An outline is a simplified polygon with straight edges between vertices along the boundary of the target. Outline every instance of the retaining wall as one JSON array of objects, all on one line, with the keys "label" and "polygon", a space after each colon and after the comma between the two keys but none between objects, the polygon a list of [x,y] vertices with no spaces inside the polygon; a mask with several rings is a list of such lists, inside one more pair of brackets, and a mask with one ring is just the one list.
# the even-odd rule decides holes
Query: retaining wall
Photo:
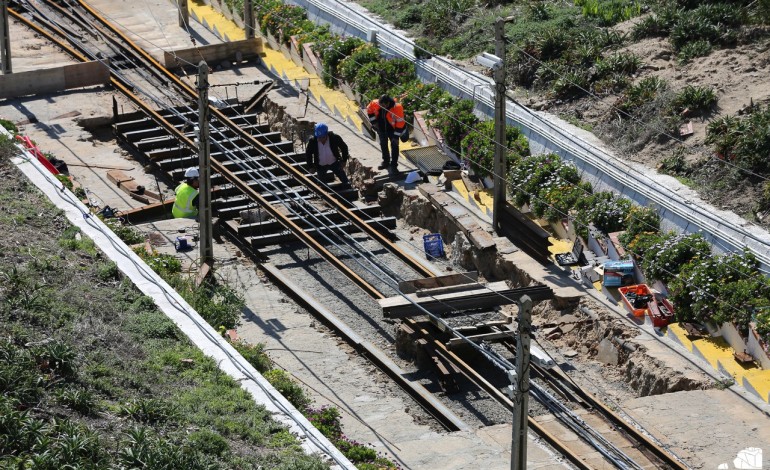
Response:
[{"label": "retaining wall", "polygon": [[[510,100],[507,105],[507,122],[520,128],[529,139],[533,153],[555,152],[565,159],[574,162],[586,180],[591,182],[597,190],[610,190],[622,195],[643,206],[653,205],[659,209],[664,229],[690,233],[701,232],[713,245],[718,252],[738,251],[746,247],[756,254],[765,270],[770,270],[770,234],[732,213],[716,209],[698,198],[697,194],[673,178],[657,174],[644,166],[622,161],[605,148],[594,136],[551,115],[530,110]],[[494,88],[490,79],[479,74],[463,70],[453,62],[443,58],[415,59],[414,43],[401,32],[370,17],[368,11],[355,4],[333,0],[292,0],[288,1],[307,10],[308,18],[317,23],[328,24],[334,33],[366,39],[374,38],[385,56],[410,58],[415,61],[418,75],[425,82],[437,83],[455,96],[474,100],[478,111],[492,118],[494,108]]]}]

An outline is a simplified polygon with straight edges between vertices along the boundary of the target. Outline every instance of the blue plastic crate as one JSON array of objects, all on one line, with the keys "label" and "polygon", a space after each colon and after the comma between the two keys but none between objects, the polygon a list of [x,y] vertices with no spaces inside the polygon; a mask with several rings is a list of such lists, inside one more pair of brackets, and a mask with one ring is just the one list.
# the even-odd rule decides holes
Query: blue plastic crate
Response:
[{"label": "blue plastic crate", "polygon": [[444,245],[440,234],[429,234],[423,236],[424,248],[426,255],[428,259],[436,258],[440,258],[445,256]]}]

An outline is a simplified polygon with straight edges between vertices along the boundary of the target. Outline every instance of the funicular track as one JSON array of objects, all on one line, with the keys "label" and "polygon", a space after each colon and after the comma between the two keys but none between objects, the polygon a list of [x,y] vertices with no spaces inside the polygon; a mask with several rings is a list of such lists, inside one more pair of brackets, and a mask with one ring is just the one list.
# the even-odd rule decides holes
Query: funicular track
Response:
[{"label": "funicular track", "polygon": [[[226,220],[233,219],[243,209],[259,208],[269,213],[273,220],[259,220],[250,224],[228,224],[230,234],[241,245],[256,251],[261,247],[295,238],[310,247],[374,299],[383,299],[387,294],[350,266],[349,256],[341,256],[326,248],[330,239],[355,231],[364,233],[413,270],[416,276],[433,277],[432,272],[397,246],[388,230],[394,226],[395,220],[381,217],[377,206],[356,206],[354,191],[315,181],[307,176],[301,156],[295,153],[292,144],[260,123],[257,115],[244,114],[236,102],[223,109],[211,108],[212,170],[213,199],[216,215]],[[197,164],[194,124],[197,120],[197,110],[187,104],[163,107],[148,105],[135,92],[140,86],[113,70],[112,84],[140,109],[139,113],[124,115],[115,124],[116,133],[172,179],[177,179],[182,168]],[[87,31],[77,37],[82,39],[89,35],[123,48],[125,69],[143,69],[147,75],[170,85],[179,95],[179,103],[195,103],[198,93],[165,68],[84,3],[79,1],[80,13],[71,2],[65,9],[49,2],[49,7],[76,25],[87,25]],[[438,366],[461,374],[507,408],[512,408],[512,401],[468,360],[450,349],[446,332],[436,331],[413,319],[405,318],[402,323],[416,335],[422,335]],[[393,378],[447,429],[454,430],[462,426],[438,402],[410,384],[394,370],[385,354],[359,340],[355,347]],[[90,49],[79,40],[72,42],[72,34],[65,33],[58,24],[39,12],[33,13],[34,23],[11,9],[14,17],[58,44],[73,56],[83,61],[99,59],[98,50]],[[609,421],[611,427],[625,427],[627,435],[638,434],[631,438],[633,447],[648,449],[655,459],[643,464],[614,464],[620,468],[640,468],[644,467],[687,468],[631,426]],[[592,468],[571,448],[530,418],[530,427],[579,468]],[[562,384],[555,389],[573,389],[571,403],[588,401],[589,395]],[[290,287],[292,282],[274,271],[272,279]],[[338,325],[334,328],[349,340],[356,334]],[[604,407],[606,420],[611,411],[597,402],[588,407]],[[543,300],[549,296],[545,289],[539,294]],[[312,302],[302,299],[312,311]],[[70,45],[62,43],[58,38],[70,41]]]}]

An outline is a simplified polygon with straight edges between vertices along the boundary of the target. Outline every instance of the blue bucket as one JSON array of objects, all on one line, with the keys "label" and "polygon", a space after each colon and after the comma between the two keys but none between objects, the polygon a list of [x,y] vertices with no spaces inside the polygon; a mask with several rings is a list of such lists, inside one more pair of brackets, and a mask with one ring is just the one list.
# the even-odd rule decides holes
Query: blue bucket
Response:
[{"label": "blue bucket", "polygon": [[423,236],[424,246],[424,250],[426,254],[427,259],[441,258],[445,256],[444,245],[440,234],[429,234]]}]

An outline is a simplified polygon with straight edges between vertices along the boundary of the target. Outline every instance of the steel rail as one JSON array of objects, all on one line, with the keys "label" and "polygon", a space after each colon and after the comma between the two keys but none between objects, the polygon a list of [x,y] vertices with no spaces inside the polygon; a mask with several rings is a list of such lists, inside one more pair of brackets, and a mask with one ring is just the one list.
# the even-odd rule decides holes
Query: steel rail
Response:
[{"label": "steel rail", "polygon": [[[215,160],[211,160],[211,167],[248,196],[264,207],[272,216],[290,230],[304,243],[315,251],[371,296],[376,299],[386,298],[377,289],[347,266],[337,257],[295,223],[266,200],[254,189],[235,175],[223,165]],[[192,150],[197,153],[198,146],[177,129],[125,86],[119,78],[111,73],[111,83],[144,112],[149,114],[154,121],[171,133],[181,142]],[[58,45],[81,61],[89,61],[89,59],[30,22],[16,11],[9,9],[12,16]]]},{"label": "steel rail", "polygon": [[[441,341],[428,334],[428,337],[432,338],[434,348],[436,348],[457,366],[466,377],[477,386],[488,394],[499,403],[506,407],[508,410],[513,411],[514,405],[510,398],[487,380],[480,375],[476,370],[453,352]],[[557,450],[562,455],[578,468],[582,470],[594,470],[583,459],[554,435],[547,430],[530,415],[528,418],[528,425],[537,434]],[[406,323],[415,331],[425,330],[419,326],[417,322],[411,319],[407,319]]]},{"label": "steel rail", "polygon": [[[562,129],[556,124],[513,101],[508,104],[508,118],[528,130],[537,133],[544,139],[573,154],[577,158],[601,172],[616,185],[622,188],[626,187],[648,199],[659,207],[672,213],[688,224],[703,228],[715,240],[736,250],[747,248],[754,253],[766,268],[770,266],[770,240],[765,233],[763,238],[742,227],[730,226],[706,208],[684,198],[661,183],[643,175],[652,184],[663,191],[651,191],[646,184],[636,184],[622,168],[610,160],[621,160],[591,143]],[[374,20],[341,2],[334,2],[338,8],[334,8],[323,1],[313,0],[290,0],[310,11],[309,5],[345,25],[361,32],[359,36],[363,38],[373,29],[378,32],[377,41],[391,50],[391,55],[395,54],[413,60],[417,59],[412,51],[404,48],[400,44],[412,45],[412,50],[416,47],[413,42],[397,32],[383,27],[382,23]],[[475,89],[480,86],[486,86],[491,89],[493,85],[488,78],[463,70],[451,61],[435,55],[431,59],[420,61],[421,67],[448,86],[468,96],[479,97],[475,100],[489,108],[494,109],[494,97],[491,92],[476,94]],[[463,76],[453,78],[451,72]],[[755,230],[763,230],[755,225]],[[352,13],[346,15],[343,10]],[[321,22],[330,22],[324,18]],[[700,218],[694,216],[696,212]]]},{"label": "steel rail", "polygon": [[[185,145],[194,150],[198,149],[196,145],[145,103],[137,96],[125,87],[122,82],[113,77],[110,82],[145,112],[149,114],[153,120],[170,132]],[[245,193],[262,204],[276,219],[282,219],[282,214],[273,209],[271,204],[264,200],[262,196],[233,174],[218,162],[212,160],[212,166],[218,171],[229,181]],[[35,25],[29,22],[16,12],[12,12],[15,17],[29,26],[58,44],[63,48],[79,59],[87,62],[89,59],[71,49],[57,40]],[[384,296],[371,286],[369,286],[371,290],[364,288],[369,294],[376,298],[381,298]],[[289,221],[286,222],[290,229],[294,228],[296,234],[305,232]],[[319,245],[319,248],[311,246],[323,256],[326,250]],[[333,261],[338,259],[329,253],[331,259],[325,258],[330,261],[339,269],[341,268]],[[486,383],[490,388],[492,386],[485,380],[476,374],[480,384]],[[554,438],[552,445],[562,450],[562,448]],[[533,428],[539,428],[541,427],[530,418]],[[307,236],[309,244],[313,245],[315,240]],[[563,453],[569,457],[570,450],[564,448]],[[549,439],[547,435],[540,433],[545,439]],[[343,264],[343,271],[348,269]],[[447,351],[447,355],[454,354]],[[507,400],[507,397],[502,397],[503,400]],[[304,179],[304,175],[298,175]],[[358,277],[354,272],[354,277]],[[547,434],[547,431],[543,430],[542,431]],[[276,161],[283,161],[279,159]]]},{"label": "steel rail", "polygon": [[[374,239],[422,276],[427,277],[435,276],[428,268],[401,249],[394,243],[355,214],[347,207],[325,191],[318,185],[258,141],[252,136],[241,128],[217,108],[211,108],[211,115],[217,117],[222,123],[226,124],[244,140],[258,149],[279,166],[317,194],[329,205],[345,215],[354,225]],[[80,5],[111,31],[120,37],[138,54],[158,68],[169,79],[186,91],[192,99],[197,99],[197,91],[181,80],[131,40],[82,0],[77,0]]]},{"label": "steel rail", "polygon": [[[630,434],[644,445],[646,450],[653,452],[657,458],[661,459],[666,464],[676,469],[685,470],[689,467],[667,452],[656,443],[643,434],[636,428],[612,410],[595,396],[581,388],[573,386],[571,390],[578,395],[583,400],[599,411],[602,415],[609,416],[613,423],[621,427],[626,432]],[[561,369],[544,370],[536,366],[540,370],[543,377],[550,375],[556,376],[560,380],[570,382]]]},{"label": "steel rail", "polygon": [[[583,406],[587,405],[596,410],[605,418],[628,434],[630,439],[634,439],[644,446],[645,450],[650,451],[665,464],[675,469],[685,470],[689,468],[680,461],[676,456],[672,455],[629,423],[607,406],[595,396],[579,387],[566,376],[560,368],[546,369],[533,362],[532,369],[537,371],[541,378],[555,389],[560,391],[563,389],[575,395],[575,401],[583,401]],[[515,354],[516,349],[511,340],[501,342],[510,352]]]}]

